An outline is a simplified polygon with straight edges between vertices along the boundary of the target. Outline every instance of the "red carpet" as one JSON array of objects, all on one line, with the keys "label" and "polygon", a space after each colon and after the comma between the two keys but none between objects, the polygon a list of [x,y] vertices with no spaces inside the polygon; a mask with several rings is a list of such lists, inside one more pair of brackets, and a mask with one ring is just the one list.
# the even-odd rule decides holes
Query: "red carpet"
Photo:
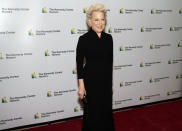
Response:
[{"label": "red carpet", "polygon": [[[116,131],[182,131],[182,100],[177,100],[179,101],[174,101],[155,105],[140,107],[129,110],[122,111],[118,112],[115,112],[114,115]],[[29,129],[23,131],[81,131],[81,119],[76,119],[78,120],[73,120],[65,122],[48,125]]]}]

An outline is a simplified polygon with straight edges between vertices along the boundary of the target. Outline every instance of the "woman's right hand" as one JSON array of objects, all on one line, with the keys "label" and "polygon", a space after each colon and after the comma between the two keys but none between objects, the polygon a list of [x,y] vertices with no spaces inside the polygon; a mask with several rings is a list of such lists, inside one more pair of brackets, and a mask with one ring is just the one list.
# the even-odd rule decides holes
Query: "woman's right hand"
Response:
[{"label": "woman's right hand", "polygon": [[85,86],[79,86],[78,92],[80,100],[81,98],[82,100],[85,94],[86,96],[86,91],[84,87]]}]

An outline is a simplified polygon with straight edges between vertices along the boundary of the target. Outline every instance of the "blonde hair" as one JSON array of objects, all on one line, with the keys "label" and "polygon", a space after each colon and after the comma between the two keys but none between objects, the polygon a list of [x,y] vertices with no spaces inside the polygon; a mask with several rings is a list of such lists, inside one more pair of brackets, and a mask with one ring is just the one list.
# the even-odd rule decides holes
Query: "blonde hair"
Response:
[{"label": "blonde hair", "polygon": [[88,26],[91,27],[91,24],[89,23],[89,19],[91,19],[93,11],[94,12],[103,12],[103,13],[106,18],[106,10],[104,5],[102,4],[94,4],[96,5],[91,5],[87,11],[86,14],[86,21]]}]

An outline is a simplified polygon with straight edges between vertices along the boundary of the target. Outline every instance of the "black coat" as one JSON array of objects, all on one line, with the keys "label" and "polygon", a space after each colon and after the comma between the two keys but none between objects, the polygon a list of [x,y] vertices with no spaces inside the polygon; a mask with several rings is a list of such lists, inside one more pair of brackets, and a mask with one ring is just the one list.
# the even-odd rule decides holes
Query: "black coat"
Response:
[{"label": "black coat", "polygon": [[[85,87],[87,94],[88,105],[85,105],[84,113],[83,126],[83,131],[114,131],[114,126],[112,110],[112,83],[113,61],[113,42],[112,37],[111,35],[104,32],[101,33],[101,37],[99,38],[96,32],[91,29],[87,32],[87,33],[79,37],[79,40],[77,46],[76,53],[77,69],[77,73],[78,79],[83,79]],[[83,63],[84,57],[86,58],[86,64]]]}]

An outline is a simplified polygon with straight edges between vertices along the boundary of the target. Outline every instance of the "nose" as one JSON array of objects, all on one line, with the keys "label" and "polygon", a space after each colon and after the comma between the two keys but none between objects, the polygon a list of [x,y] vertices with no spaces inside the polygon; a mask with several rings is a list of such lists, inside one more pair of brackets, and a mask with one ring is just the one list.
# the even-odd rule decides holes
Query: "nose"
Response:
[{"label": "nose", "polygon": [[99,20],[99,23],[97,24],[102,25],[102,20]]}]

